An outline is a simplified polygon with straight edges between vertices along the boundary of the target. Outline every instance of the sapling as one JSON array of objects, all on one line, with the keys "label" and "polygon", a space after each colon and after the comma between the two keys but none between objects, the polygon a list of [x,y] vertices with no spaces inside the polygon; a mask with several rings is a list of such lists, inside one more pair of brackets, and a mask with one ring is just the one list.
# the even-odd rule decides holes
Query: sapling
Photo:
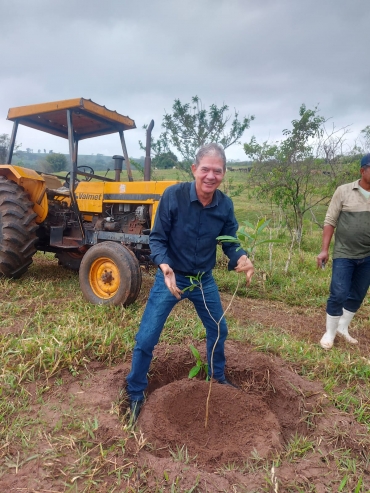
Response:
[{"label": "sapling", "polygon": [[[226,235],[217,237],[216,240],[223,242],[242,244],[244,249],[247,251],[252,261],[254,260],[256,248],[261,244],[282,243],[282,240],[269,238],[267,239],[259,239],[263,230],[270,224],[270,219],[262,218],[257,222],[255,226],[248,221],[243,221],[243,225],[239,229],[237,233],[237,237],[228,236]],[[247,228],[254,230],[252,233],[248,232]],[[236,250],[237,251],[243,247],[239,246]]]},{"label": "sapling", "polygon": [[[190,370],[188,377],[191,378],[195,377],[203,369],[207,376],[206,380],[208,381],[209,378],[208,373],[208,364],[203,362],[199,352],[193,345],[189,346],[197,364]],[[198,273],[197,276],[187,276],[192,284],[182,291],[193,291],[195,287],[199,285],[200,280],[204,273]]]},{"label": "sapling", "polygon": [[217,326],[217,337],[215,342],[212,348],[210,359],[211,374],[209,380],[210,382],[206,405],[205,428],[207,428],[208,423],[209,407],[209,402],[211,393],[213,376],[214,371],[213,364],[213,360],[214,352],[220,337],[220,324],[225,315],[229,309],[232,303],[238,289],[239,285],[239,275],[238,278],[237,285],[232,297],[227,307],[224,311],[221,317],[218,321],[212,316],[206,302],[203,289],[201,280],[204,273],[199,273],[195,276],[186,276],[189,278],[191,285],[182,290],[185,291],[187,290],[192,291],[196,288],[199,288],[201,291],[204,305],[209,315],[214,322]]},{"label": "sapling", "polygon": [[190,378],[194,378],[199,372],[203,370],[205,372],[207,381],[209,380],[208,371],[208,364],[202,361],[199,351],[192,345],[190,345],[190,348],[193,355],[196,361],[196,362],[195,366],[191,368],[191,369],[188,376]]},{"label": "sapling", "polygon": [[[226,235],[217,237],[216,240],[220,242],[224,242],[240,244],[244,244],[246,250],[253,261],[256,247],[264,243],[282,242],[281,240],[265,239],[260,240],[259,237],[262,232],[268,225],[270,221],[263,218],[257,222],[255,228],[249,221],[244,221],[244,225],[237,231],[237,238]],[[206,406],[205,429],[208,424],[209,404],[214,370],[213,365],[213,360],[214,352],[220,337],[220,324],[226,313],[229,309],[231,305],[239,287],[239,275],[237,285],[232,297],[227,307],[218,321],[211,314],[206,302],[202,285],[202,277],[204,273],[199,273],[195,276],[187,276],[190,281],[190,285],[182,291],[193,291],[196,287],[201,290],[204,305],[209,315],[217,326],[217,337],[212,349],[210,359],[210,373],[209,377],[210,383]],[[201,369],[206,367],[201,360],[199,353],[192,345],[191,347],[192,352],[196,360],[196,365],[190,370],[189,379],[198,374]],[[249,233],[246,228],[252,228],[254,233]],[[243,247],[237,246],[236,251],[240,250]],[[208,373],[208,365],[207,367],[207,375]]]}]

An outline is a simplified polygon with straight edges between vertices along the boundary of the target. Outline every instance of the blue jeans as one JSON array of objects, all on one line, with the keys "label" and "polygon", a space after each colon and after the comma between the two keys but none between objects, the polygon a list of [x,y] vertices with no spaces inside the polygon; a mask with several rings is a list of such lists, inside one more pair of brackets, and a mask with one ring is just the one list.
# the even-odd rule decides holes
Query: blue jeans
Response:
[{"label": "blue jeans", "polygon": [[[126,390],[131,400],[140,400],[144,398],[144,392],[148,384],[147,375],[153,354],[153,349],[158,342],[165,322],[173,307],[181,300],[187,298],[192,301],[199,316],[206,330],[207,342],[207,358],[210,374],[212,373],[211,366],[211,354],[218,335],[218,328],[217,324],[223,315],[223,310],[217,286],[211,272],[205,273],[201,280],[205,302],[214,320],[210,316],[204,303],[201,289],[196,286],[192,291],[188,290],[183,293],[180,300],[176,299],[166,287],[162,271],[158,269],[139,328],[135,339],[136,343],[133,351],[131,371],[127,377],[127,383]],[[225,364],[224,345],[227,335],[227,325],[223,317],[220,323],[220,336],[215,348],[213,356],[213,377],[217,380],[223,380]],[[176,273],[176,284],[182,290],[191,284],[188,277]]]},{"label": "blue jeans", "polygon": [[355,313],[361,305],[365,297],[370,285],[370,256],[362,259],[356,259],[338,258],[333,260],[332,278],[330,288],[330,294],[327,303],[327,313],[332,316],[341,316],[344,308],[348,311]]}]

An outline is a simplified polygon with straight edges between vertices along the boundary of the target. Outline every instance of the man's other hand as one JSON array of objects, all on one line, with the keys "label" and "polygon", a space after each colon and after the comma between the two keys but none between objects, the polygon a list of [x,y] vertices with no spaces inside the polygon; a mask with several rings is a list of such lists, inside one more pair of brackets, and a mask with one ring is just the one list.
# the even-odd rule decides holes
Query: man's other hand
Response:
[{"label": "man's other hand", "polygon": [[239,258],[237,262],[237,266],[235,267],[235,271],[239,273],[244,272],[245,272],[246,276],[246,282],[247,286],[249,286],[251,282],[252,277],[254,273],[254,267],[252,263],[249,258],[245,255],[244,255]]},{"label": "man's other hand", "polygon": [[179,301],[181,298],[182,291],[177,287],[176,282],[175,274],[172,268],[167,264],[160,264],[159,266],[163,273],[164,277],[165,283],[167,287],[173,296],[175,296]]},{"label": "man's other hand", "polygon": [[329,254],[327,250],[323,250],[317,257],[316,259],[318,268],[323,268],[327,263],[329,259]]}]

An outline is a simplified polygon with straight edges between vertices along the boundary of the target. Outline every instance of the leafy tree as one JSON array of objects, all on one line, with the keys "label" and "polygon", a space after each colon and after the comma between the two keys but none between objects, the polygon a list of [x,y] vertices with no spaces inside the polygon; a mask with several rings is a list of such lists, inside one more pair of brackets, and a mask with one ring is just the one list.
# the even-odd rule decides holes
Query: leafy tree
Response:
[{"label": "leafy tree", "polygon": [[[0,164],[5,164],[7,157],[10,141],[9,135],[4,133],[5,134],[0,134]],[[21,146],[21,144],[16,144],[14,147],[14,151],[18,150]]]},{"label": "leafy tree", "polygon": [[144,175],[144,163],[139,162],[139,161],[134,159],[130,157],[130,163],[143,177]]},{"label": "leafy tree", "polygon": [[365,147],[365,151],[368,152],[370,152],[370,125],[368,125],[362,130],[361,131],[362,136],[364,140]]},{"label": "leafy tree", "polygon": [[296,239],[300,244],[303,228],[303,217],[309,211],[313,221],[321,227],[324,227],[316,219],[313,208],[320,203],[328,203],[336,187],[342,183],[355,180],[358,175],[358,150],[357,146],[350,148],[346,143],[346,136],[349,131],[347,126],[336,130],[334,125],[328,130],[325,125],[325,119],[318,115],[318,107],[311,110],[302,105],[299,111],[300,119],[292,121],[292,129],[282,131],[286,138],[279,142],[258,144],[254,136],[244,147],[245,153],[254,160],[254,164],[251,175],[252,181],[256,186],[254,192],[260,199],[267,200],[281,208],[286,217],[287,225],[293,237],[292,246]]},{"label": "leafy tree", "polygon": [[[175,99],[172,109],[172,113],[164,113],[162,124],[163,131],[160,135],[157,141],[152,140],[152,150],[155,155],[167,153],[173,149],[182,157],[182,161],[178,161],[178,167],[186,173],[191,175],[191,166],[198,148],[207,143],[214,142],[221,144],[225,149],[238,142],[245,130],[250,127],[250,122],[254,120],[254,116],[245,117],[239,121],[239,113],[235,110],[233,115],[227,114],[229,107],[225,104],[219,107],[213,103],[207,111],[203,106],[201,99],[197,96],[193,96],[190,103],[183,104],[179,99]],[[144,148],[141,142],[138,142],[143,150]]]},{"label": "leafy tree", "polygon": [[156,155],[152,162],[152,166],[159,169],[170,169],[177,165],[178,163],[178,158],[173,152],[169,151]]},{"label": "leafy tree", "polygon": [[0,163],[3,164],[6,162],[7,155],[9,144],[9,137],[7,134],[3,134],[1,135],[0,136]]},{"label": "leafy tree", "polygon": [[255,192],[259,197],[270,201],[281,208],[285,215],[288,226],[294,238],[300,243],[302,235],[304,214],[316,205],[330,197],[338,178],[334,179],[329,167],[327,174],[323,174],[325,160],[318,161],[316,150],[322,151],[325,144],[329,161],[336,157],[335,152],[331,158],[327,146],[336,144],[332,133],[325,136],[325,118],[318,115],[318,108],[308,109],[303,103],[299,110],[299,119],[292,121],[292,129],[283,130],[284,139],[280,142],[258,144],[253,136],[249,143],[244,144],[244,149],[246,153],[254,162],[252,173],[253,180],[256,185]]},{"label": "leafy tree", "polygon": [[65,170],[67,167],[67,160],[64,154],[58,153],[49,153],[46,158],[47,163],[49,164],[51,169],[53,172],[57,172]]}]

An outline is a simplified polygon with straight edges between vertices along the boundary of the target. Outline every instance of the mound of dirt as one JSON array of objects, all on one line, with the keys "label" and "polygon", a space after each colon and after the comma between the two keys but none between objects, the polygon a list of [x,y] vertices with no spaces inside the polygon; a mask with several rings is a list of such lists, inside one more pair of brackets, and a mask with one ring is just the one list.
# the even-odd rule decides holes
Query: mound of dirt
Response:
[{"label": "mound of dirt", "polygon": [[277,418],[260,397],[232,387],[218,384],[212,384],[208,409],[207,424],[205,421],[209,384],[203,381],[184,379],[171,383],[156,391],[150,396],[140,417],[139,426],[148,440],[158,452],[158,456],[168,456],[168,450],[174,451],[185,446],[190,456],[195,458],[199,464],[216,466],[233,462],[239,462],[247,459],[254,450],[261,457],[267,457],[272,450],[280,448],[282,439],[280,425]]},{"label": "mound of dirt", "polygon": [[[231,463],[242,465],[253,453],[264,459],[273,452],[281,449],[286,441],[297,432],[306,432],[307,428],[302,420],[304,411],[313,408],[322,395],[321,387],[300,377],[285,366],[283,362],[265,355],[253,352],[243,345],[228,341],[226,345],[227,357],[227,377],[239,387],[238,389],[213,382],[210,390],[210,382],[198,380],[188,380],[187,376],[193,362],[188,352],[177,348],[160,345],[156,348],[147,401],[143,407],[138,422],[139,427],[153,447],[153,454],[159,457],[167,457],[178,448],[186,447],[189,455],[196,458],[197,463],[209,470]],[[197,345],[202,357],[205,358],[205,343]],[[206,418],[207,399],[209,395],[207,423]]]}]

